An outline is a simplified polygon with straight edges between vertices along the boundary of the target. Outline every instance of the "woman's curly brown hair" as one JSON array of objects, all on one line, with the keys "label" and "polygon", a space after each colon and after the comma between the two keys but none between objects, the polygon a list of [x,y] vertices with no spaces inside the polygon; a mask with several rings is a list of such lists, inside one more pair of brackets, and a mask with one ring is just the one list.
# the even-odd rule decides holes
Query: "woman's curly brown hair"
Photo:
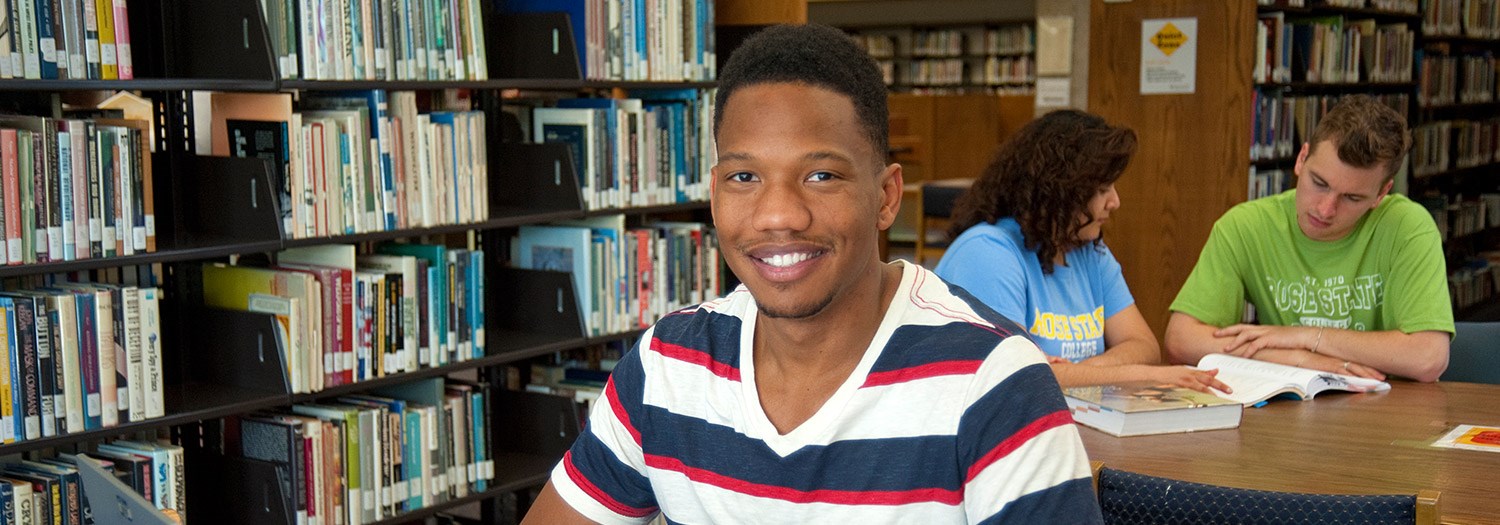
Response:
[{"label": "woman's curly brown hair", "polygon": [[1076,237],[1082,226],[1078,217],[1089,215],[1088,204],[1098,191],[1118,179],[1134,154],[1138,142],[1132,129],[1108,125],[1100,116],[1076,110],[1059,110],[1048,113],[1024,126],[1016,135],[1000,146],[991,162],[969,190],[956,201],[948,234],[951,240],[978,223],[992,223],[1006,217],[1014,217],[1020,226],[1027,248],[1035,251],[1045,273],[1052,273],[1054,256],[1083,245]]}]

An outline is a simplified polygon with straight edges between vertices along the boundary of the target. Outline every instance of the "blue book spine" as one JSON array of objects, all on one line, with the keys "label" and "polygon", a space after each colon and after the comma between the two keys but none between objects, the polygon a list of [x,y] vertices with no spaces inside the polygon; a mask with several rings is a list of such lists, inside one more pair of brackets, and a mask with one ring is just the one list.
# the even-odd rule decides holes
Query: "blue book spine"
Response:
[{"label": "blue book spine", "polygon": [[488,484],[485,478],[484,466],[487,458],[485,450],[486,446],[484,436],[485,414],[482,394],[475,392],[470,395],[471,414],[472,420],[470,425],[473,460],[476,471],[472,477],[475,491],[482,492],[487,490]]},{"label": "blue book spine", "polygon": [[57,51],[54,19],[56,15],[53,10],[53,6],[50,0],[35,0],[37,35],[41,61],[41,79],[59,79],[58,61],[59,57]]},{"label": "blue book spine", "polygon": [[0,519],[4,525],[18,524],[16,513],[16,505],[13,486],[7,480],[0,483],[0,502],[3,502],[3,513],[0,513]]},{"label": "blue book spine", "polygon": [[20,375],[19,343],[16,324],[15,307],[13,301],[9,298],[0,297],[0,304],[5,310],[4,322],[8,328],[7,355],[10,364],[9,369],[10,373],[11,417],[12,430],[15,442],[24,440],[24,428],[23,423],[24,409],[22,405],[22,395]]},{"label": "blue book spine", "polygon": [[402,420],[405,428],[405,438],[403,442],[403,466],[404,478],[407,482],[410,489],[407,504],[407,509],[419,509],[424,507],[424,499],[423,495],[427,487],[422,486],[421,481],[424,466],[420,460],[425,447],[421,438],[421,423],[419,413],[415,410],[404,412]]},{"label": "blue book spine", "polygon": [[473,358],[479,358],[485,356],[485,326],[486,320],[484,308],[485,299],[484,282],[485,277],[484,266],[484,252],[478,250],[470,252],[471,262],[469,266],[471,275],[471,289],[469,310],[473,327]]}]

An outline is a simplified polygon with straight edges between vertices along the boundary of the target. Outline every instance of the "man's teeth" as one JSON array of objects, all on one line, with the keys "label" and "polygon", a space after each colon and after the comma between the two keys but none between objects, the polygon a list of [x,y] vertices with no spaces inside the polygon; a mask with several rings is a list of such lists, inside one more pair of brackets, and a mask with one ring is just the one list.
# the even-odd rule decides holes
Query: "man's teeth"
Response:
[{"label": "man's teeth", "polygon": [[813,255],[809,253],[793,253],[789,254],[781,254],[766,258],[760,259],[767,264],[776,267],[788,267],[810,259]]}]

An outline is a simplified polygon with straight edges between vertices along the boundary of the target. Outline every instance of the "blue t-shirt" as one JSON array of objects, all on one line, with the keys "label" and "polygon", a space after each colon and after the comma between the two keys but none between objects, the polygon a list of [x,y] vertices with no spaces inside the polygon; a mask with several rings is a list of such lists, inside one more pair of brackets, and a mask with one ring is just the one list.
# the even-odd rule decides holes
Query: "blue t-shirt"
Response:
[{"label": "blue t-shirt", "polygon": [[1037,345],[1048,355],[1062,357],[1075,362],[1103,353],[1106,349],[1103,329],[1105,320],[1134,303],[1118,263],[1106,247],[1089,244],[1066,253],[1067,265],[1054,265],[1053,274],[1044,274],[1035,252],[1026,248],[1019,224],[1012,218],[1005,218],[995,223],[981,223],[967,229],[950,245],[935,270],[940,277],[965,289],[999,313],[1027,327]]}]

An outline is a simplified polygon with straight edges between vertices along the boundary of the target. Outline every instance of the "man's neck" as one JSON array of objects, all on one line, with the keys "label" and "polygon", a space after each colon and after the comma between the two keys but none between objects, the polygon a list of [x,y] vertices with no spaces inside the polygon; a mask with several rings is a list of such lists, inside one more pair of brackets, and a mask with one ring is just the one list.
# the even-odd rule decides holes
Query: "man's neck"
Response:
[{"label": "man's neck", "polygon": [[785,372],[821,370],[839,367],[840,363],[858,362],[881,324],[902,278],[902,267],[875,262],[873,274],[868,282],[840,297],[815,316],[801,319],[779,319],[762,315],[757,318],[754,340],[757,367],[767,364],[781,369]]}]

